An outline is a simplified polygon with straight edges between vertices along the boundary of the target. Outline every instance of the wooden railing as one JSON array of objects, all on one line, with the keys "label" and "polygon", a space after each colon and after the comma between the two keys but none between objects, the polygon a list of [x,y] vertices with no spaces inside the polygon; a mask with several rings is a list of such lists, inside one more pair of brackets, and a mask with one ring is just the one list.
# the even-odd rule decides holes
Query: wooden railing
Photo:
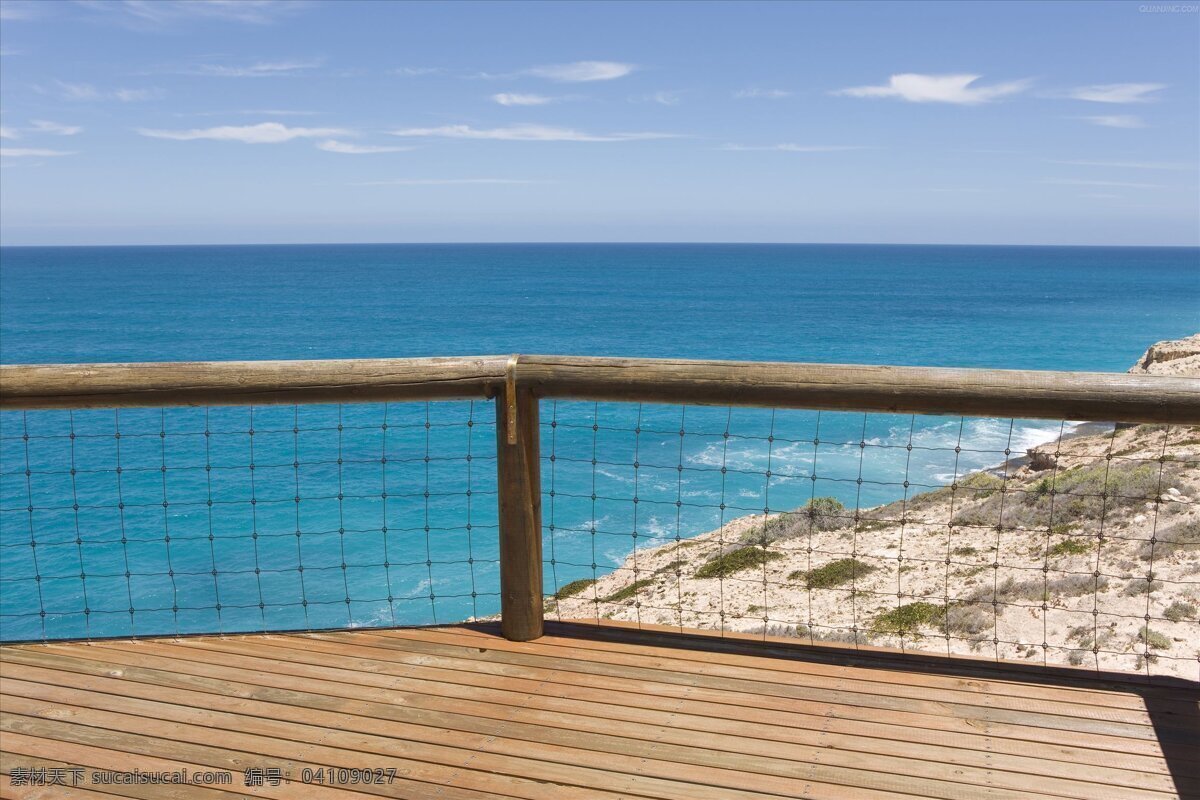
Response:
[{"label": "wooden railing", "polygon": [[496,398],[502,632],[508,639],[524,641],[543,635],[542,535],[538,401],[545,398],[753,406],[808,409],[1200,425],[1200,379],[1116,374],[812,364],[534,356],[484,356],[404,359],[0,366],[0,410],[336,403]]}]

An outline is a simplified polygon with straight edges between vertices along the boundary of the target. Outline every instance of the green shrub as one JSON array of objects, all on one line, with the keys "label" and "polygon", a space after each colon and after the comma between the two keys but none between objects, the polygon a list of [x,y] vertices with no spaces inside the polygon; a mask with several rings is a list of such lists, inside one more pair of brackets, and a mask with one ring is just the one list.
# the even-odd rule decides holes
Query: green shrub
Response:
[{"label": "green shrub", "polygon": [[995,611],[980,603],[953,603],[947,606],[944,619],[941,624],[942,629],[945,633],[956,634],[977,634],[993,628],[995,621]]},{"label": "green shrub", "polygon": [[1138,639],[1143,642],[1150,648],[1164,650],[1171,648],[1172,642],[1170,638],[1162,634],[1152,630],[1148,626],[1144,626],[1139,632]]},{"label": "green shrub", "polygon": [[[1157,543],[1144,542],[1139,553],[1143,559],[1149,559],[1152,553],[1155,559],[1168,557],[1176,552],[1183,552],[1195,554],[1200,550],[1200,520],[1193,519],[1180,522],[1163,530],[1156,535]],[[1180,504],[1169,504],[1173,507]]]},{"label": "green shrub", "polygon": [[596,579],[591,578],[581,579],[570,582],[560,587],[554,595],[555,598],[561,600],[578,594],[596,583]]},{"label": "green shrub", "polygon": [[1052,526],[1077,524],[1084,521],[1095,521],[1118,512],[1129,510],[1155,498],[1162,487],[1170,486],[1178,477],[1178,467],[1138,462],[1102,464],[1086,467],[1073,467],[1050,478],[1044,478],[1023,490],[1011,485],[1005,494],[992,496],[977,505],[965,508],[954,516],[953,524],[971,526],[999,526],[1009,529],[1046,529]]},{"label": "green shrub", "polygon": [[1196,618],[1198,609],[1195,603],[1184,601],[1175,601],[1163,611],[1163,616],[1168,620],[1174,622],[1180,622],[1186,619]]},{"label": "green shrub", "polygon": [[754,567],[760,567],[771,561],[782,559],[782,554],[766,550],[756,546],[747,546],[724,553],[709,560],[695,573],[695,578],[723,578],[740,571]]},{"label": "green shrub", "polygon": [[927,626],[945,618],[943,607],[927,602],[914,602],[897,608],[879,615],[872,621],[872,631],[876,633],[909,634],[916,632],[923,626]]},{"label": "green shrub", "polygon": [[972,602],[985,602],[1014,603],[1025,601],[1040,603],[1047,602],[1056,597],[1075,597],[1106,590],[1109,581],[1105,576],[1095,577],[1088,575],[1079,574],[1064,576],[1047,580],[1035,579],[1018,582],[1011,578],[1007,579],[993,590],[992,587],[981,587],[970,594],[966,599]]},{"label": "green shrub", "polygon": [[619,602],[633,598],[642,589],[652,585],[654,581],[651,579],[640,579],[620,589],[607,597],[602,599],[606,602]]},{"label": "green shrub", "polygon": [[745,543],[765,546],[776,541],[791,539],[816,531],[829,531],[848,526],[852,521],[843,504],[834,497],[819,497],[811,500],[799,509],[781,514],[766,521],[760,526],[748,532],[742,539]]},{"label": "green shrub", "polygon": [[1047,554],[1052,557],[1071,555],[1079,555],[1091,552],[1091,547],[1087,542],[1077,539],[1068,538],[1060,541],[1050,547]]},{"label": "green shrub", "polygon": [[1149,581],[1143,578],[1137,578],[1129,582],[1122,591],[1122,596],[1140,596],[1159,591],[1163,588],[1163,582],[1155,580]]},{"label": "green shrub", "polygon": [[847,558],[831,562],[821,567],[808,571],[797,571],[790,574],[788,578],[794,580],[804,580],[809,588],[831,588],[848,582],[876,571],[876,567],[859,560],[851,558]]}]

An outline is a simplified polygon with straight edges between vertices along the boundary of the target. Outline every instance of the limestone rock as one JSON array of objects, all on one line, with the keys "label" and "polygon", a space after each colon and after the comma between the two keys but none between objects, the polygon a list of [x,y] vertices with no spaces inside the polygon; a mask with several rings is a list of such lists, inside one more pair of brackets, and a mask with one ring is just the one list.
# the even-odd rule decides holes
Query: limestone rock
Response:
[{"label": "limestone rock", "polygon": [[1200,377],[1200,333],[1182,339],[1159,342],[1151,346],[1133,367],[1129,368],[1129,373],[1145,375],[1162,375],[1186,377]]}]

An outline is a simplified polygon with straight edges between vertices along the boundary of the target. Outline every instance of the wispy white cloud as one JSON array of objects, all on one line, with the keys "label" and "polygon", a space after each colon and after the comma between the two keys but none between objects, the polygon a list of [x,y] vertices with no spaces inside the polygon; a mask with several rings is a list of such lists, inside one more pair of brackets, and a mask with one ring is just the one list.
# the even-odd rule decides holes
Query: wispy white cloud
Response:
[{"label": "wispy white cloud", "polygon": [[0,126],[0,139],[5,139],[14,140],[20,138],[19,134],[16,129],[4,126]]},{"label": "wispy white cloud", "polygon": [[496,103],[506,106],[532,106],[548,104],[554,101],[554,98],[536,94],[514,93],[498,93],[491,96]]},{"label": "wispy white cloud", "polygon": [[41,157],[53,157],[74,155],[77,151],[65,151],[41,148],[22,148],[0,147],[0,157],[10,158]]},{"label": "wispy white cloud", "polygon": [[611,80],[623,77],[633,72],[637,68],[635,64],[607,61],[579,61],[570,63],[538,66],[523,70],[520,74],[561,82],[587,82]]},{"label": "wispy white cloud", "polygon": [[348,184],[354,186],[437,186],[468,185],[505,185],[538,184],[552,183],[554,181],[521,179],[493,178],[452,178],[450,179],[402,179],[360,182]]},{"label": "wispy white cloud", "polygon": [[333,137],[351,135],[348,130],[336,128],[316,128],[288,127],[280,123],[266,122],[253,125],[239,126],[221,126],[203,129],[167,130],[138,128],[136,132],[147,137],[182,141],[201,140],[230,141],[251,144],[268,144],[281,143],[300,138],[314,138],[329,139]]},{"label": "wispy white cloud", "polygon": [[446,71],[442,68],[434,67],[400,67],[389,71],[393,74],[408,77],[417,77],[435,74],[440,74]]},{"label": "wispy white cloud", "polygon": [[1139,169],[1157,170],[1188,171],[1196,169],[1194,165],[1170,162],[1145,162],[1111,161],[1069,160],[1051,160],[1047,162],[1065,165]]},{"label": "wispy white cloud", "polygon": [[853,87],[835,91],[834,94],[861,98],[894,98],[916,103],[935,102],[965,105],[973,105],[985,103],[1022,92],[1028,87],[1031,81],[1026,79],[988,85],[977,85],[980,75],[968,74],[934,75],[905,73],[890,76],[887,85]]},{"label": "wispy white cloud", "polygon": [[776,89],[746,88],[734,92],[733,97],[739,99],[781,99],[791,96],[793,92]]},{"label": "wispy white cloud", "polygon": [[1095,102],[1120,104],[1129,103],[1140,103],[1151,102],[1157,99],[1154,94],[1166,88],[1166,84],[1154,83],[1117,83],[1119,84],[1096,85],[1079,87],[1069,91],[1067,96],[1076,99]]},{"label": "wispy white cloud", "polygon": [[35,132],[66,136],[70,136],[78,134],[82,132],[83,128],[79,126],[67,125],[55,122],[44,120],[31,120],[31,130]]},{"label": "wispy white cloud", "polygon": [[310,4],[302,0],[175,0],[169,3],[162,0],[77,0],[77,4],[120,23],[140,28],[164,28],[195,21],[221,21],[265,25],[302,10]]},{"label": "wispy white cloud", "polygon": [[209,75],[219,77],[273,77],[296,76],[321,66],[322,61],[318,60],[292,61],[270,61],[258,62],[248,65],[237,66],[206,64],[200,66],[193,74]]},{"label": "wispy white cloud", "polygon": [[360,155],[409,151],[415,148],[408,146],[386,146],[360,145],[329,139],[316,144],[317,148],[324,151],[343,154]]},{"label": "wispy white cloud", "polygon": [[666,106],[674,106],[678,105],[683,101],[680,92],[666,91],[655,92],[629,98],[634,102],[655,103]]},{"label": "wispy white cloud", "polygon": [[25,21],[37,18],[38,14],[36,5],[34,3],[21,0],[5,0],[0,6],[0,20],[5,21]]},{"label": "wispy white cloud", "polygon": [[862,146],[848,145],[804,145],[792,143],[780,143],[769,145],[758,145],[726,144],[718,149],[729,151],[767,151],[805,153],[838,152],[868,149]]},{"label": "wispy white cloud", "polygon": [[1106,127],[1129,129],[1135,129],[1147,127],[1140,117],[1133,115],[1099,115],[1097,116],[1086,116],[1079,118],[1096,125]]},{"label": "wispy white cloud", "polygon": [[89,84],[71,83],[61,81],[57,81],[59,88],[64,99],[73,100],[98,100],[102,98],[102,93],[93,86]]},{"label": "wispy white cloud", "polygon": [[478,129],[465,125],[448,125],[428,128],[411,128],[392,131],[392,135],[410,137],[440,137],[444,138],[522,141],[614,142],[677,138],[678,134],[650,132],[591,134],[568,128],[534,125],[519,125],[487,129]]},{"label": "wispy white cloud", "polygon": [[1100,180],[1072,179],[1046,179],[1041,181],[1042,184],[1073,186],[1096,187],[1111,187],[1144,189],[1165,188],[1159,184],[1140,183]]},{"label": "wispy white cloud", "polygon": [[101,90],[90,84],[84,83],[72,83],[61,81],[56,81],[60,96],[64,99],[72,101],[94,101],[117,100],[121,102],[138,102],[154,99],[162,96],[161,90],[155,89],[138,89],[120,88],[111,91]]},{"label": "wispy white cloud", "polygon": [[122,88],[114,91],[111,95],[121,102],[139,102],[154,99],[162,95],[161,90],[155,89],[126,89]]},{"label": "wispy white cloud", "polygon": [[248,116],[273,117],[318,116],[325,112],[311,110],[279,109],[242,109],[238,110],[191,112],[179,112],[173,115],[179,117],[211,117],[237,115]]}]

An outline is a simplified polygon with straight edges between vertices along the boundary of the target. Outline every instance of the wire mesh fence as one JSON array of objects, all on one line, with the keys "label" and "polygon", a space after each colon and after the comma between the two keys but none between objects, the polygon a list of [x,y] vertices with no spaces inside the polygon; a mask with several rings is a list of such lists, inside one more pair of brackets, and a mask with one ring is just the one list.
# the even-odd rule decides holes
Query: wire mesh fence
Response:
[{"label": "wire mesh fence", "polygon": [[[890,414],[542,400],[540,418],[544,585],[549,617],[599,619],[948,653],[1200,677],[1200,428]],[[495,616],[500,609],[495,410],[492,401],[3,412],[0,421],[0,634],[5,641],[445,623]]]},{"label": "wire mesh fence", "polygon": [[0,639],[21,640],[420,624],[451,621],[494,612],[498,607],[495,423],[490,402],[437,402],[376,404],[4,412],[0,422]]},{"label": "wire mesh fence", "polygon": [[543,403],[542,428],[546,579],[550,616],[562,619],[615,619],[645,625],[697,628],[1000,658],[1200,678],[1200,429],[950,417],[555,401]]}]

